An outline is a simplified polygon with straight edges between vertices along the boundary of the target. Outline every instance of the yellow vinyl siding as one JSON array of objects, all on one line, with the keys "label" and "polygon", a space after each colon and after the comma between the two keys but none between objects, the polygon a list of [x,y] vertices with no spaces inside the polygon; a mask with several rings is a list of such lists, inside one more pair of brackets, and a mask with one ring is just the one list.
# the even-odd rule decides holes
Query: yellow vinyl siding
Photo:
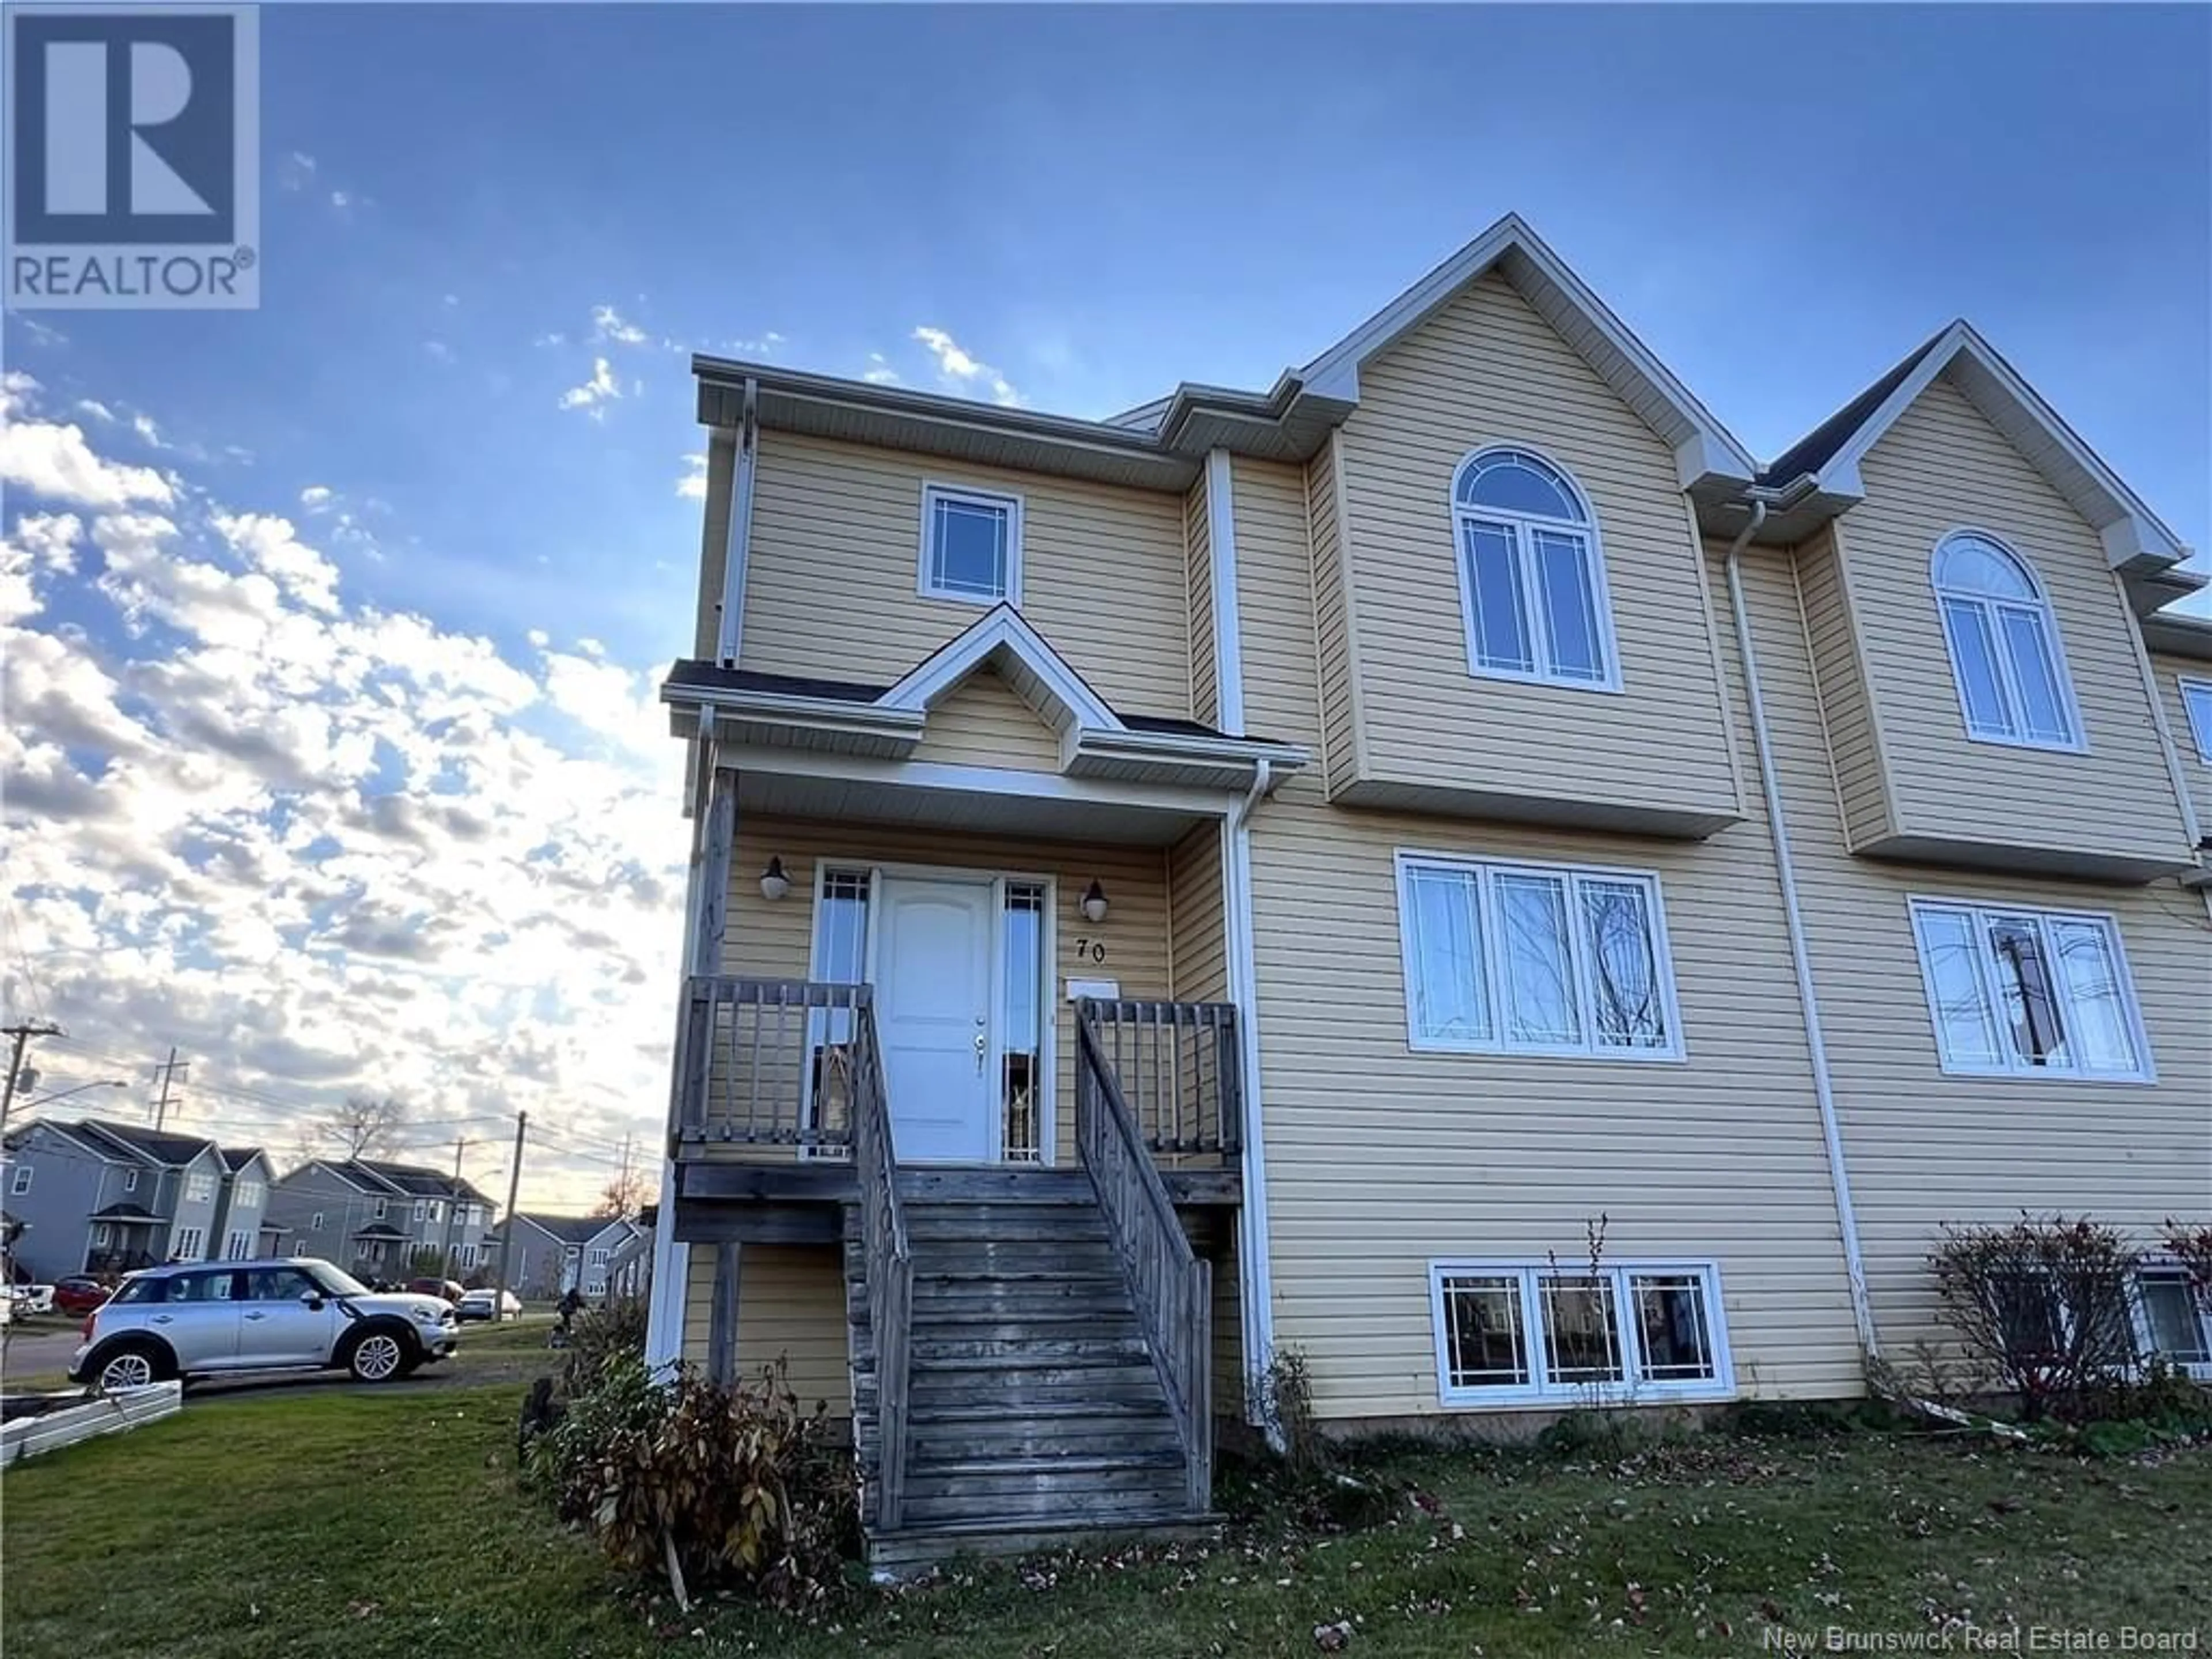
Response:
[{"label": "yellow vinyl siding", "polygon": [[710,661],[717,657],[727,535],[732,501],[735,444],[730,434],[718,429],[708,435],[704,522],[695,632],[695,657]]},{"label": "yellow vinyl siding", "polygon": [[1211,1260],[1212,1279],[1211,1368],[1212,1413],[1215,1418],[1244,1419],[1246,1382],[1243,1356],[1242,1293],[1237,1256],[1236,1228],[1224,1224],[1221,1251]]},{"label": "yellow vinyl siding", "polygon": [[[1686,520],[1672,452],[1500,276],[1491,275],[1362,368],[1360,404],[1343,425],[1343,532],[1352,586],[1361,779],[1376,784],[1480,789],[1516,816],[1655,810],[1729,819],[1742,811],[1723,720],[1697,544]],[[1498,443],[1534,446],[1571,471],[1595,507],[1622,685],[1620,692],[1518,683],[1470,673],[1451,494],[1455,469],[1470,450]]]},{"label": "yellow vinyl siding", "polygon": [[[1947,380],[1937,379],[1872,448],[1861,466],[1867,495],[1839,521],[1845,581],[1866,659],[1899,835],[1920,842],[2021,849],[2028,857],[2089,854],[2150,861],[2189,858],[2169,773],[2160,755],[2131,635],[2134,625],[2095,532]],[[2033,567],[2049,599],[2081,715],[2087,750],[2075,754],[1968,739],[1930,575],[1930,555],[1945,532],[1965,525],[1990,531]]]},{"label": "yellow vinyl siding", "polygon": [[[1586,1222],[1608,1215],[1610,1256],[1718,1258],[1739,1383],[1749,1395],[1812,1396],[1856,1392],[1861,1372],[1796,995],[1763,829],[1755,818],[1702,843],[1613,838],[1329,807],[1316,780],[1297,777],[1255,815],[1253,860],[1276,1341],[1306,1353],[1324,1418],[1388,1417],[1439,1412],[1427,1266],[1435,1256],[1578,1257]],[[1400,847],[1650,868],[1660,874],[1689,1055],[1680,1063],[1623,1063],[1409,1052],[1392,857]],[[1248,678],[1255,729],[1310,743],[1320,718],[1304,538],[1244,517],[1240,493],[1239,553]]]},{"label": "yellow vinyl siding", "polygon": [[1191,830],[1168,852],[1167,865],[1171,918],[1171,995],[1179,1001],[1220,1001],[1228,999],[1222,884],[1221,830],[1217,823],[1206,823]]},{"label": "yellow vinyl siding", "polygon": [[995,671],[985,666],[951,690],[928,710],[923,735],[912,757],[916,762],[1012,769],[1057,774],[1060,769],[1060,738]]},{"label": "yellow vinyl siding", "polygon": [[[918,595],[922,490],[927,481],[1016,494],[1023,497],[1022,612],[1108,702],[1121,711],[1181,717],[1189,714],[1188,574],[1181,496],[945,462],[932,458],[770,431],[760,437],[744,628],[743,663],[753,670],[889,684],[976,620],[983,607]],[[710,561],[719,585],[722,550],[714,547]]]},{"label": "yellow vinyl siding", "polygon": [[1206,482],[1203,474],[1184,499],[1184,526],[1187,549],[1191,681],[1191,718],[1212,726],[1218,723],[1218,669],[1214,635],[1215,623],[1212,597],[1212,555]]},{"label": "yellow vinyl siding", "polygon": [[1839,559],[1832,537],[1824,532],[1797,552],[1798,587],[1833,775],[1833,790],[1853,848],[1860,848],[1884,838],[1892,830],[1885,768],[1868,700],[1864,665],[1852,610],[1844,595]]},{"label": "yellow vinyl siding", "polygon": [[[1313,648],[1318,662],[1321,746],[1327,786],[1333,791],[1348,787],[1357,777],[1356,736],[1358,730],[1349,586],[1345,569],[1338,488],[1340,451],[1334,434],[1308,465],[1304,476],[1310,541]],[[1241,482],[1252,469],[1240,460],[1236,475]]]},{"label": "yellow vinyl siding", "polygon": [[[848,1340],[841,1254],[836,1247],[744,1244],[739,1250],[735,1366],[739,1380],[757,1383],[763,1368],[787,1360],[789,1385],[805,1408],[825,1401],[833,1416],[849,1417],[851,1411]],[[685,1303],[683,1358],[690,1364],[704,1366],[709,1359],[715,1252],[712,1245],[694,1245]]]},{"label": "yellow vinyl siding", "polygon": [[[1057,878],[1056,948],[1049,1000],[1055,1016],[1056,1162],[1073,1166],[1073,1012],[1065,995],[1067,977],[1113,978],[1127,998],[1162,999],[1170,996],[1166,856],[1161,848],[1119,847],[1083,848],[1053,841],[959,836],[892,827],[740,817],[732,872],[722,971],[741,976],[805,978],[810,970],[816,869],[821,862],[861,870],[876,864],[935,866]],[[772,854],[782,857],[793,884],[785,899],[769,902],[758,891],[757,875]],[[1093,878],[1103,884],[1111,907],[1104,924],[1090,924],[1079,913],[1080,898]],[[1105,945],[1105,961],[1078,960],[1078,941],[1085,939]],[[758,1158],[761,1149],[710,1149],[710,1154]]]},{"label": "yellow vinyl siding", "polygon": [[2160,656],[2150,660],[2183,780],[2188,788],[2198,823],[2199,835],[2212,834],[2212,763],[2200,749],[2183,696],[2181,683],[2185,679],[2212,686],[2212,662],[2190,659]]},{"label": "yellow vinyl siding", "polygon": [[[1887,1354],[1902,1360],[1916,1340],[1937,1334],[1924,1258],[1941,1220],[2006,1222],[2027,1211],[2092,1215],[2148,1238],[2163,1216],[2207,1218],[2206,1170],[2212,1156],[2212,1023],[2206,1018],[2206,987],[2212,984],[2212,925],[2199,898],[2165,882],[2141,889],[1872,861],[1850,854],[1830,803],[1833,788],[1808,658],[1803,611],[1781,562],[1747,558],[1745,568],[1766,700],[1878,1330]],[[2156,1085],[2070,1082],[2057,1078],[1973,1079],[1942,1073],[1906,904],[1914,894],[2108,913],[2117,919],[2158,1072]]]}]

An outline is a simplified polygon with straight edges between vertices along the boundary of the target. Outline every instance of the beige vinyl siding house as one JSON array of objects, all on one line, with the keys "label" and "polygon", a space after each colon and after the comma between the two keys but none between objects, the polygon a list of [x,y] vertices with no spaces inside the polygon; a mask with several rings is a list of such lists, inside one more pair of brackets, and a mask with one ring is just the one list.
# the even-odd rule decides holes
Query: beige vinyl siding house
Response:
[{"label": "beige vinyl siding house", "polygon": [[2167,730],[2173,744],[2179,769],[2194,810],[2200,835],[2212,831],[2212,661],[2154,653],[2148,661],[2162,705]]},{"label": "beige vinyl siding house", "polygon": [[[1902,1359],[1917,1342],[1940,1337],[1926,1256],[1940,1223],[2009,1222],[2023,1212],[2094,1215],[2149,1243],[2166,1218],[2203,1215],[2212,1145],[2212,1024],[2206,1017],[2206,986],[2212,981],[2212,929],[2200,901],[2167,884],[2128,886],[1870,860],[1850,854],[1806,652],[1814,588],[1793,586],[1785,561],[1754,559],[1747,570],[1764,692],[1772,728],[1875,1316],[1886,1352]],[[1917,896],[2110,915],[2118,923],[2158,1075],[2154,1083],[2087,1081],[2063,1076],[1947,1076],[1939,1055],[1907,902]]]},{"label": "beige vinyl siding house", "polygon": [[[920,595],[922,490],[933,483],[1014,497],[1020,502],[1020,610],[1035,628],[1057,642],[1097,693],[1117,708],[1175,717],[1189,714],[1192,682],[1183,502],[1179,496],[970,465],[775,431],[760,437],[746,576],[741,659],[757,671],[890,684],[975,620],[981,606]],[[722,550],[712,554],[719,599]]]},{"label": "beige vinyl siding house", "polygon": [[[2212,1222],[2212,914],[2188,879],[2212,797],[2182,686],[2212,676],[2188,629],[2135,620],[2191,586],[2173,538],[1958,324],[1790,453],[1791,477],[1761,468],[1517,220],[1507,220],[1266,393],[1189,386],[1109,422],[1085,422],[702,360],[708,491],[696,647],[663,688],[687,761],[701,890],[690,927],[652,1353],[750,1373],[783,1358],[799,1395],[856,1418],[872,1551],[942,1528],[1120,1523],[1112,1488],[988,1510],[942,1448],[1005,1430],[1023,1447],[1118,1443],[1091,1413],[1142,1422],[1110,1481],[1158,1481],[1144,1526],[1205,1515],[1214,1418],[1269,1427],[1263,1370],[1295,1352],[1330,1428],[1466,1424],[1514,1434],[1568,1406],[1853,1396],[1939,1328],[1925,1257],[1942,1224],[2086,1212],[2148,1241],[2166,1217]],[[2045,630],[2078,743],[1971,738],[1930,558],[1960,530],[2008,549],[2033,589],[1988,605]],[[1004,605],[931,596],[937,489],[963,492],[1006,533]],[[1989,957],[1967,997],[1921,956],[1925,927]],[[882,1462],[884,1387],[908,1388],[899,1474]],[[729,547],[744,551],[734,631],[719,627]],[[751,513],[732,516],[743,444],[755,446]],[[1984,999],[1988,1052],[1958,1045]],[[990,1480],[1032,1472],[1001,1447]],[[2039,982],[2021,939],[2051,942]]]},{"label": "beige vinyl siding house", "polygon": [[[1845,601],[1854,619],[1888,804],[1888,834],[1856,844],[1862,852],[1986,865],[1994,858],[2019,867],[2140,879],[2193,862],[2130,635],[2135,623],[2094,530],[1948,379],[1939,377],[1879,440],[1861,465],[1868,495],[1837,525]],[[2027,564],[2046,594],[2063,675],[2078,713],[2079,747],[2033,747],[1970,738],[1929,570],[1939,541],[1964,526],[1988,532]]]},{"label": "beige vinyl siding house", "polygon": [[[1586,1224],[1605,1216],[1610,1259],[1717,1261],[1738,1387],[1749,1395],[1808,1398],[1856,1392],[1862,1373],[1794,991],[1762,834],[1749,822],[1704,843],[1616,837],[1466,818],[1347,811],[1328,805],[1316,779],[1289,783],[1255,818],[1253,858],[1277,1343],[1307,1354],[1320,1414],[1348,1420],[1430,1417],[1441,1413],[1428,1264],[1439,1258],[1582,1261]],[[1613,1061],[1415,1052],[1409,1048],[1394,859],[1398,850],[1638,868],[1658,873],[1683,1023],[1684,1059]],[[1297,480],[1240,465],[1239,558],[1249,710],[1254,720],[1296,740],[1316,741],[1319,691],[1304,581],[1309,551],[1291,515],[1241,512],[1247,497],[1290,499]],[[1449,566],[1450,532],[1439,514],[1431,556]]]},{"label": "beige vinyl siding house", "polygon": [[[1358,709],[1358,775],[1336,798],[1358,804],[1421,804],[1512,817],[1706,834],[1744,813],[1723,712],[1706,593],[1670,450],[1500,275],[1487,276],[1364,368],[1360,404],[1341,429],[1340,561],[1352,586],[1346,619]],[[1455,474],[1466,456],[1492,446],[1532,452],[1565,471],[1589,504],[1596,619],[1611,669],[1605,688],[1520,682],[1469,672],[1468,618],[1453,509]],[[1525,593],[1530,611],[1548,611],[1534,591]]]}]

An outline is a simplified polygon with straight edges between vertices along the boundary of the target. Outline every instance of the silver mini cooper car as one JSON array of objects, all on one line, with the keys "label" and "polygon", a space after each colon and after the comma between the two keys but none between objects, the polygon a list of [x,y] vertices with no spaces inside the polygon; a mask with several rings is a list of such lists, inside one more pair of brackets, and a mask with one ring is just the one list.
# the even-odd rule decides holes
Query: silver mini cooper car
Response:
[{"label": "silver mini cooper car", "polygon": [[69,1372],[71,1380],[110,1390],[167,1380],[244,1371],[343,1369],[360,1381],[379,1382],[405,1376],[422,1364],[447,1357],[456,1347],[458,1328],[452,1308],[437,1297],[375,1293],[328,1262],[309,1257],[169,1265],[131,1274],[111,1299],[89,1316]]}]

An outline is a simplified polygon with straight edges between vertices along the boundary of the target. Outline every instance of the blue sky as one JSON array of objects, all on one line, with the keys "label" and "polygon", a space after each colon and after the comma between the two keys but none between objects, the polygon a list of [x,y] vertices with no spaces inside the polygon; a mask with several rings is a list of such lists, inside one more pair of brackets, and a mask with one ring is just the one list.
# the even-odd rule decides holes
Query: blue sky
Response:
[{"label": "blue sky", "polygon": [[[268,573],[301,616],[360,623],[378,675],[419,673],[424,720],[485,720],[601,769],[580,787],[647,813],[661,785],[645,674],[687,641],[700,506],[678,489],[698,448],[685,354],[697,348],[1096,416],[1148,398],[1182,379],[1259,386],[1319,350],[1503,211],[1517,209],[1756,453],[1772,456],[1952,316],[1966,314],[2193,546],[2212,543],[2212,10],[2172,7],[1022,9],[281,6],[263,11],[263,307],[254,313],[48,313],[5,327],[8,368],[37,383],[23,404],[115,468],[159,473],[170,495],[107,494],[170,528],[101,527],[97,501],[11,489],[8,522],[74,507],[80,534],[45,528],[26,623],[110,675],[120,711],[172,747],[188,722],[158,708],[158,653],[222,644],[222,629],[139,564],[118,577],[110,544],[202,550],[209,570]],[[11,868],[18,1002],[93,995],[58,964],[125,921],[66,895],[66,872]],[[606,1071],[605,1046],[544,1061],[549,1101],[586,1093],[577,1134],[604,1148],[653,1112],[606,1097],[650,1083],[650,1053]],[[373,757],[339,779],[359,810],[405,776],[406,730],[331,731],[326,747]],[[476,1054],[511,1053],[545,992],[520,980]],[[626,944],[657,1022],[673,944],[641,933]],[[242,1017],[218,985],[182,1037],[216,1048]],[[270,1066],[233,1073],[234,1086],[295,1104],[320,1097]],[[415,802],[429,811],[462,762],[423,750]],[[299,803],[240,796],[240,823],[290,823]],[[305,893],[289,951],[331,921],[332,898]],[[347,891],[368,906],[392,872],[362,870]],[[630,856],[612,842],[577,854],[579,871]],[[283,719],[288,684],[271,681],[258,720]],[[60,746],[95,781],[97,741]],[[303,830],[291,851],[321,866],[330,848]],[[467,1085],[466,1110],[499,1109],[488,1083]],[[659,843],[634,852],[640,871],[669,868]]]}]

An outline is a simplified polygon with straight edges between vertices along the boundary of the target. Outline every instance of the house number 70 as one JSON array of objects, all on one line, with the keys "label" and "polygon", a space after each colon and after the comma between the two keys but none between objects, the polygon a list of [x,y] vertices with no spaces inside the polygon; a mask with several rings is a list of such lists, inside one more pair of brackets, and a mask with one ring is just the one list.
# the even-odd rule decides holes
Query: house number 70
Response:
[{"label": "house number 70", "polygon": [[1074,942],[1076,953],[1079,960],[1096,964],[1103,963],[1107,958],[1107,951],[1104,942],[1080,936]]}]

